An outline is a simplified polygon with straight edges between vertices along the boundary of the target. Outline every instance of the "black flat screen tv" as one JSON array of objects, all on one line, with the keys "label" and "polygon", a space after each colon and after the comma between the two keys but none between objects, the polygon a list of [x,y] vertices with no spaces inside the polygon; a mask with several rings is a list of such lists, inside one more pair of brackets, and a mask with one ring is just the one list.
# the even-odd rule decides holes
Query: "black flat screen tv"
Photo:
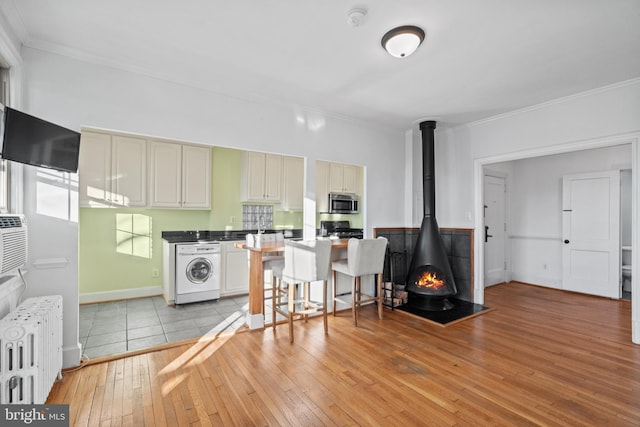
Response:
[{"label": "black flat screen tv", "polygon": [[40,167],[48,168],[66,172],[77,173],[80,142],[80,133],[71,130],[8,107],[4,107],[4,127],[1,156],[4,159]]}]

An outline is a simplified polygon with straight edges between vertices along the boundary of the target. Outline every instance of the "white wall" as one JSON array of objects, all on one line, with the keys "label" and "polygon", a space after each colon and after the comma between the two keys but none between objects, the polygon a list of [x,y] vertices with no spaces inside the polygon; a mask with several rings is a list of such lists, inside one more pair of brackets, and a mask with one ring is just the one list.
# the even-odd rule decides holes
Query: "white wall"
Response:
[{"label": "white wall", "polygon": [[[76,130],[83,126],[97,127],[170,138],[206,144],[287,154],[306,157],[310,179],[306,182],[307,197],[315,198],[314,160],[328,160],[364,166],[366,170],[365,203],[365,233],[371,235],[373,226],[402,226],[404,218],[404,193],[396,190],[404,185],[404,155],[405,133],[376,125],[328,116],[316,111],[300,108],[275,107],[222,96],[177,84],[32,49],[23,49],[24,73],[24,109],[31,114]],[[25,168],[25,210],[30,219],[30,226],[37,234],[29,241],[35,247],[31,262],[59,257],[69,260],[68,265],[49,270],[36,270],[31,276],[31,293],[63,293],[65,305],[65,366],[76,365],[80,357],[77,352],[78,332],[77,224],[72,221],[61,223],[57,220],[37,213],[38,196],[34,168]]]},{"label": "white wall", "polygon": [[[640,131],[640,80],[634,80],[578,95],[561,99],[534,107],[453,128],[436,130],[436,169],[437,213],[440,226],[474,227],[474,220],[465,214],[475,211],[473,193],[474,185],[474,160],[481,159],[487,164],[501,161],[510,156],[514,159],[530,157],[532,151],[557,147],[602,138],[613,138],[617,135]],[[449,166],[441,169],[440,164]]]},{"label": "white wall", "polygon": [[562,288],[562,176],[572,174],[625,169],[631,167],[632,148],[630,144],[618,146],[580,151],[549,156],[544,156],[496,164],[489,164],[485,169],[506,171],[508,175],[508,243],[507,251],[510,255],[509,266],[513,280],[556,288]]},{"label": "white wall", "polygon": [[[436,160],[444,165],[456,165],[445,170],[436,168],[437,215],[441,226],[456,227],[471,227],[475,228],[474,269],[476,302],[483,302],[482,269],[483,262],[482,231],[482,166],[496,162],[519,159],[545,154],[552,154],[627,142],[633,144],[631,162],[640,163],[640,150],[637,145],[640,134],[640,79],[636,79],[507,114],[490,119],[436,132]],[[640,344],[640,288],[638,279],[640,255],[634,250],[632,295],[633,341]],[[634,220],[637,225],[640,201],[638,173],[634,173],[633,183],[634,207]],[[633,247],[638,247],[638,232],[637,228],[633,232]],[[470,220],[467,212],[474,212]],[[448,202],[441,202],[448,197]]]}]

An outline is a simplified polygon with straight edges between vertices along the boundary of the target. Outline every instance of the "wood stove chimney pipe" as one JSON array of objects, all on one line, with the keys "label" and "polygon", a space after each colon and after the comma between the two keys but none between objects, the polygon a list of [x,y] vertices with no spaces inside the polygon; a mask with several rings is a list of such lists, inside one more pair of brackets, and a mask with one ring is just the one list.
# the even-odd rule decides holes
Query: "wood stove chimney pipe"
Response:
[{"label": "wood stove chimney pipe", "polygon": [[424,217],[435,217],[436,213],[435,194],[435,160],[434,137],[434,131],[436,127],[436,121],[422,121],[419,126],[422,135],[423,175],[423,193]]}]

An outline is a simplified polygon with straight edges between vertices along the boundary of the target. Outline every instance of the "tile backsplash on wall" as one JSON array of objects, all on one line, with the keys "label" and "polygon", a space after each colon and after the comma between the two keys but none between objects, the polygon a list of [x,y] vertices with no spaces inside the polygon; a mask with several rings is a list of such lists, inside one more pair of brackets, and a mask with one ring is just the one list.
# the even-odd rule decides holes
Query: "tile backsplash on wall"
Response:
[{"label": "tile backsplash on wall", "polygon": [[247,230],[256,229],[273,229],[273,205],[261,205],[243,204],[243,229]]}]

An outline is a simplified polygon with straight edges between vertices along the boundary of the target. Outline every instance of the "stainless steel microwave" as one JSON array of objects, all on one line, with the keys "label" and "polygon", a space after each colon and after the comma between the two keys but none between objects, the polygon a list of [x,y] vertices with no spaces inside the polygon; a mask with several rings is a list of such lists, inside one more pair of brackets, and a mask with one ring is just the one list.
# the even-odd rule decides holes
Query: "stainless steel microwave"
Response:
[{"label": "stainless steel microwave", "polygon": [[357,214],[359,211],[359,198],[356,194],[346,193],[329,193],[328,200],[329,213],[334,214]]}]

